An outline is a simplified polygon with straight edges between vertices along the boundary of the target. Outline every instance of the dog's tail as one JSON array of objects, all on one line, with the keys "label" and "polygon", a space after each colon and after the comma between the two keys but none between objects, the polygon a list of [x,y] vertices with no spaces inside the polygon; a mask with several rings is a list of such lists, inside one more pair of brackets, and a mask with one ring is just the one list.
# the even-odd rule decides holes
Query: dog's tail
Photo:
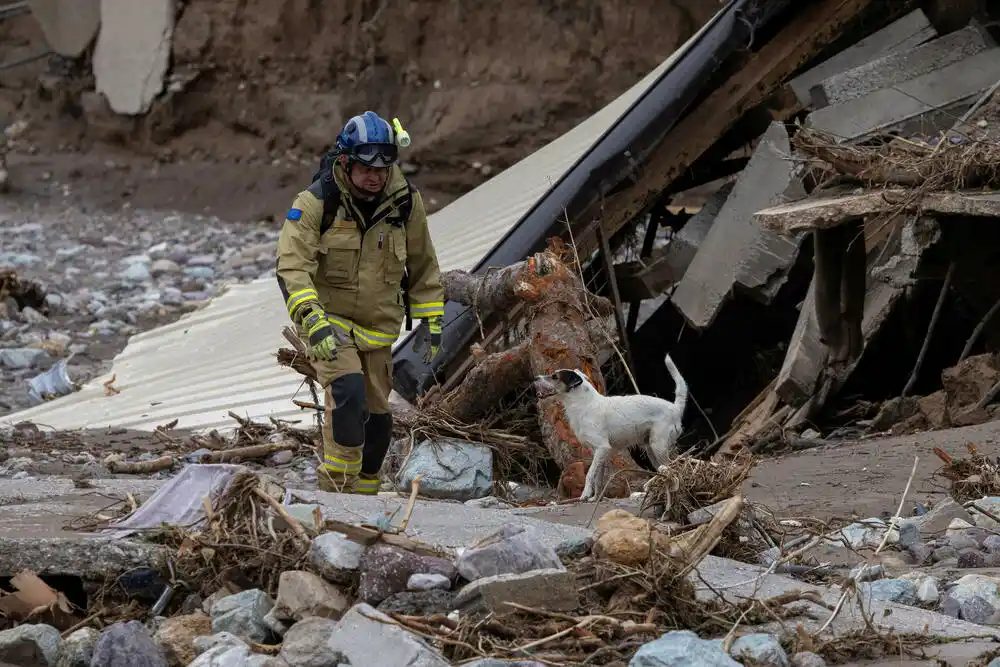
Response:
[{"label": "dog's tail", "polygon": [[683,414],[685,409],[688,396],[688,386],[685,380],[669,354],[667,354],[664,361],[671,376],[675,383],[675,397],[674,402],[678,407],[681,414]]}]

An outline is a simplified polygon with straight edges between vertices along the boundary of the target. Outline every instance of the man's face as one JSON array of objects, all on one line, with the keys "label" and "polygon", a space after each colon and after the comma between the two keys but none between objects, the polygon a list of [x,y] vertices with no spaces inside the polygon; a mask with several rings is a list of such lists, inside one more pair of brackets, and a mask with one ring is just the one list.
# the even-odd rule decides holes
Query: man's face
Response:
[{"label": "man's face", "polygon": [[372,167],[357,163],[351,165],[350,179],[352,185],[357,188],[362,196],[369,198],[377,196],[385,186],[391,167],[380,168]]}]

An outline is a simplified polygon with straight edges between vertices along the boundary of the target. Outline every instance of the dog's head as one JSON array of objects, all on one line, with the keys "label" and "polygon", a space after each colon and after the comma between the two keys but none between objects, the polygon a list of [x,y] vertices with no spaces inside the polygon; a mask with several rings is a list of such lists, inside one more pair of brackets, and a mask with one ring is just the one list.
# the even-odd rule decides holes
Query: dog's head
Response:
[{"label": "dog's head", "polygon": [[584,386],[589,386],[589,382],[583,373],[577,370],[569,369],[560,369],[551,374],[537,376],[534,383],[537,398],[545,398],[549,396],[570,392]]}]

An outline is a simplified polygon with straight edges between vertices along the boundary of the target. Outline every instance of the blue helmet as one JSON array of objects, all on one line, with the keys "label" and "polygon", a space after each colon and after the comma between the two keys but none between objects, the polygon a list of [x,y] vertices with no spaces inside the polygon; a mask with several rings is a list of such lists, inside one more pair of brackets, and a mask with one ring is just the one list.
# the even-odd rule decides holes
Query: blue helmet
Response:
[{"label": "blue helmet", "polygon": [[398,155],[395,133],[391,124],[372,111],[367,111],[350,119],[337,137],[336,150],[340,153],[367,166],[379,168],[389,167],[397,161]]}]

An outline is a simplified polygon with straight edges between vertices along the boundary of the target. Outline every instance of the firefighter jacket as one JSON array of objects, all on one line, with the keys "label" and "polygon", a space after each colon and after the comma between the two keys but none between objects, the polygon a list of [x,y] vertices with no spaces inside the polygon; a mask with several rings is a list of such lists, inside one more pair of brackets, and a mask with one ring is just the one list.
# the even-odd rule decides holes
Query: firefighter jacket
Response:
[{"label": "firefighter jacket", "polygon": [[[352,334],[360,351],[392,345],[399,336],[405,315],[401,285],[405,270],[408,276],[411,316],[420,320],[444,315],[444,299],[438,262],[429,231],[426,213],[420,193],[407,182],[398,165],[393,166],[382,195],[369,220],[364,220],[350,194],[343,169],[336,164],[333,175],[340,192],[339,205],[325,213],[320,179],[298,194],[283,224],[277,247],[277,279],[290,317],[296,323],[317,303],[322,307],[340,338]],[[402,219],[402,211],[408,210],[408,219]]]}]

